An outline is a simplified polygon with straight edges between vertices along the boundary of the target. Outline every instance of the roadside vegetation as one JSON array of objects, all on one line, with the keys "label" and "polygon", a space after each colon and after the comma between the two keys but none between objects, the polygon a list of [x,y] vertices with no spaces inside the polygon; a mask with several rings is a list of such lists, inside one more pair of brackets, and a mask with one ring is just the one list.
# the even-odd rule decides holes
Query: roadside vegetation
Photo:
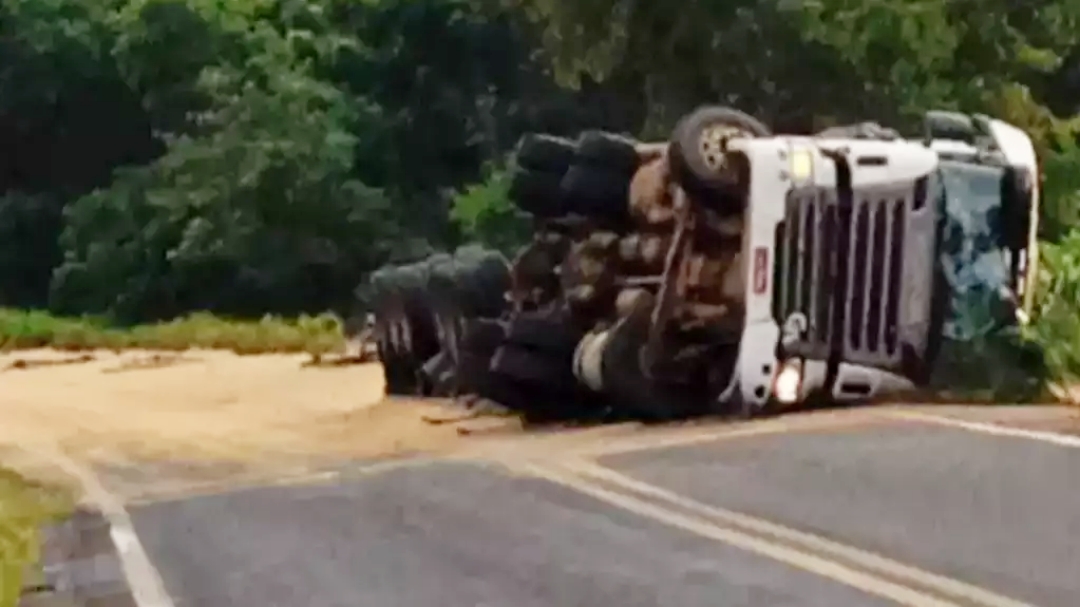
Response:
[{"label": "roadside vegetation", "polygon": [[12,472],[0,468],[0,607],[16,607],[23,586],[38,583],[29,569],[37,563],[39,556],[39,531],[43,525],[58,520],[70,511],[73,504],[65,492],[31,482]]},{"label": "roadside vegetation", "polygon": [[[35,312],[4,312],[0,324],[5,347],[226,347],[246,352],[321,349],[333,341],[320,313],[349,318],[364,307],[353,291],[376,268],[477,241],[511,252],[529,227],[505,200],[514,144],[524,131],[572,134],[591,127],[657,139],[666,137],[677,118],[700,103],[729,102],[785,132],[811,132],[832,124],[874,120],[914,135],[923,111],[933,108],[986,112],[1019,125],[1035,136],[1047,174],[1041,233],[1046,264],[1032,328],[1023,335],[987,335],[957,345],[957,362],[1011,385],[1019,367],[1067,381],[1080,377],[1080,151],[1080,5],[1062,0],[971,2],[838,0],[717,3],[691,0],[672,10],[617,0],[380,0],[261,0],[245,3],[192,0],[0,0],[0,36],[4,41],[0,89],[0,308]],[[1041,365],[1018,365],[1033,347]],[[953,383],[970,374],[957,367]]]},{"label": "roadside vegetation", "polygon": [[220,318],[206,313],[190,314],[173,320],[125,327],[113,325],[104,319],[88,317],[78,318],[55,317],[46,312],[0,309],[0,350],[51,348],[68,351],[142,349],[171,351],[193,349],[214,349],[229,350],[239,354],[284,353],[304,352],[317,355],[339,351],[344,344],[340,321],[334,315],[302,316],[294,319],[266,316],[257,320],[240,320]]}]

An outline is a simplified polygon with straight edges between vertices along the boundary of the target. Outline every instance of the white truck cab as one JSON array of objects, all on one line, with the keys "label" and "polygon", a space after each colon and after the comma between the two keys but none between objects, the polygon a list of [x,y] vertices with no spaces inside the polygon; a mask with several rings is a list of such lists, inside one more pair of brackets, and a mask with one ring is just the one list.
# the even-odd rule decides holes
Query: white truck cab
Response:
[{"label": "white truck cab", "polygon": [[842,402],[864,400],[914,388],[927,379],[943,334],[955,338],[972,329],[964,318],[972,292],[1008,301],[1020,322],[1025,319],[1022,301],[1030,293],[1038,203],[1038,165],[1031,139],[1018,128],[994,119],[949,114],[950,125],[971,123],[972,137],[936,137],[931,123],[926,140],[912,141],[778,136],[727,141],[727,152],[744,155],[750,168],[742,255],[746,288],[746,315],[735,374],[718,399],[725,404],[735,401],[747,412],[819,398]]}]

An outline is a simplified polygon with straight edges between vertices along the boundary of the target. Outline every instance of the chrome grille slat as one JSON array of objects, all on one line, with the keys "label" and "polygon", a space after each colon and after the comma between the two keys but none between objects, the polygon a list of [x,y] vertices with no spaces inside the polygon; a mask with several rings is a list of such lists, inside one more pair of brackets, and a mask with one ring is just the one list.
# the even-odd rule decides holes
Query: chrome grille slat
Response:
[{"label": "chrome grille slat", "polygon": [[907,200],[899,199],[893,203],[891,224],[892,234],[889,252],[888,283],[889,294],[886,299],[884,312],[885,320],[885,343],[887,351],[890,355],[897,355],[899,346],[899,316],[901,292],[903,277],[903,249],[906,232]]},{"label": "chrome grille slat", "polygon": [[[820,358],[827,355],[834,331],[838,331],[844,359],[852,362],[885,366],[898,365],[901,353],[899,335],[904,246],[911,194],[896,191],[855,193],[850,216],[842,220],[834,192],[816,189],[792,192],[787,199],[785,218],[776,234],[777,258],[784,266],[776,274],[781,282],[774,290],[774,310],[781,325],[793,314],[802,314],[807,322],[807,331],[799,341],[791,346],[798,355]],[[846,268],[847,298],[837,302],[838,268]],[[848,260],[834,260],[839,238],[846,233],[848,240]],[[844,305],[843,326],[833,326],[833,310],[836,305]]]}]

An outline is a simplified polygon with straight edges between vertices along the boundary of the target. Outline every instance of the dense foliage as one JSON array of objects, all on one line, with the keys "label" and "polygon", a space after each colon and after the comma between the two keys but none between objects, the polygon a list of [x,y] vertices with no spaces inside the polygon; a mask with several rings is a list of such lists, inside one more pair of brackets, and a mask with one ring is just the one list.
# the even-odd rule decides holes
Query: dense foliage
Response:
[{"label": "dense foliage", "polygon": [[[927,107],[986,111],[1021,125],[1037,136],[1047,170],[1044,230],[1047,263],[1040,309],[1047,321],[1035,333],[1079,336],[1080,232],[1075,231],[1080,188],[1075,115],[1080,108],[1080,3],[1073,0],[805,0],[687,0],[676,5],[618,0],[237,0],[0,0],[0,306],[49,309],[53,312],[103,315],[121,322],[158,320],[200,309],[240,316],[345,310],[361,277],[378,265],[478,238],[508,249],[527,227],[506,203],[504,165],[517,136],[528,129],[570,133],[586,126],[662,137],[681,113],[706,100],[735,104],[781,129],[808,131],[833,123],[872,119],[907,129]],[[1075,355],[1059,352],[1048,358],[1065,373],[1080,367]]]}]

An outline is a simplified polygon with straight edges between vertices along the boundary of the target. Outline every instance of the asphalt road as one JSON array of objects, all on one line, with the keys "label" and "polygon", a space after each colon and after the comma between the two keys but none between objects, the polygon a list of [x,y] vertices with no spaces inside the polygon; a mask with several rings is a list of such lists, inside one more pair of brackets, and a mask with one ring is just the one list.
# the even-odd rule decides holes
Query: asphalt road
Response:
[{"label": "asphalt road", "polygon": [[[1080,599],[1080,449],[1022,438],[994,436],[927,424],[905,423],[751,436],[578,460],[512,463],[510,469],[482,462],[450,462],[398,469],[367,476],[349,475],[317,485],[263,488],[139,506],[130,510],[136,530],[177,607],[333,607],[732,606],[1021,605],[1076,607]],[[886,567],[856,549],[891,559]],[[788,532],[753,527],[781,523]]]}]

